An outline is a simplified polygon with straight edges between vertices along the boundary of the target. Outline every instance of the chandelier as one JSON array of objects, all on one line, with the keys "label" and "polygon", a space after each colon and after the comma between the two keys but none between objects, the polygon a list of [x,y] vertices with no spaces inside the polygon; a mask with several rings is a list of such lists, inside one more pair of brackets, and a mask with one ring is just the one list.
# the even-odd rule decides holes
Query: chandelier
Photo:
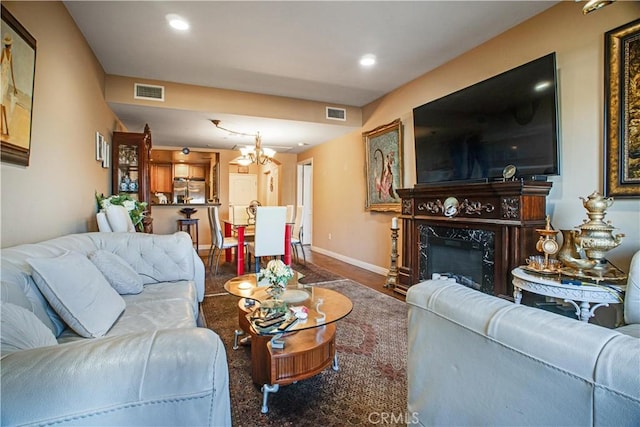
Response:
[{"label": "chandelier", "polygon": [[[584,5],[582,10],[583,14],[587,14],[597,10],[614,2],[616,0],[587,0],[586,4]],[[582,1],[580,0],[575,0],[578,1]]]},{"label": "chandelier", "polygon": [[241,148],[240,147],[241,157],[237,160],[240,165],[245,166],[254,163],[262,165],[268,164],[276,153],[276,151],[268,148],[263,148],[261,144],[261,137],[259,132],[252,134],[230,130],[220,126],[220,120],[214,120],[216,119],[210,121],[218,128],[232,134],[244,136],[250,136],[255,138],[255,146],[249,146]]}]

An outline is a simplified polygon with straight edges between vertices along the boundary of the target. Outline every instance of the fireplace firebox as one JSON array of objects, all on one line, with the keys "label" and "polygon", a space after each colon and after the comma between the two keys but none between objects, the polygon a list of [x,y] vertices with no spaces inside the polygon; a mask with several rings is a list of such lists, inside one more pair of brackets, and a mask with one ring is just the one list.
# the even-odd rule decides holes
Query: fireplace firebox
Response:
[{"label": "fireplace firebox", "polygon": [[493,294],[494,272],[494,249],[495,233],[486,230],[436,226],[419,225],[420,244],[419,281],[426,280],[437,274],[453,277],[460,283],[489,294]]},{"label": "fireplace firebox", "polygon": [[544,228],[546,215],[546,198],[551,188],[551,181],[510,181],[424,186],[396,190],[401,198],[402,248],[398,272],[398,284],[393,290],[403,294],[414,284],[430,279],[433,273],[448,273],[459,277],[469,285],[489,294],[510,295],[512,291],[510,270],[524,263],[527,256],[536,253],[535,245],[538,238],[535,228]]}]

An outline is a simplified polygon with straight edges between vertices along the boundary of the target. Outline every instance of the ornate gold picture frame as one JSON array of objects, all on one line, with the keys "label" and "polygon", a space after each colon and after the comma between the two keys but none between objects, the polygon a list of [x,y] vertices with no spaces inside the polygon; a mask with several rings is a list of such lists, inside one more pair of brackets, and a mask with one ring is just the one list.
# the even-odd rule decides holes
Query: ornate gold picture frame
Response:
[{"label": "ornate gold picture frame", "polygon": [[1,11],[1,44],[2,48],[1,57],[1,72],[0,81],[2,85],[0,118],[1,130],[1,161],[28,167],[31,148],[31,128],[36,55],[36,41],[3,5]]},{"label": "ornate gold picture frame", "polygon": [[640,198],[640,20],[636,20],[605,33],[605,129],[604,142],[605,146],[604,193],[608,196]]},{"label": "ornate gold picture frame", "polygon": [[365,145],[365,165],[366,197],[365,210],[370,211],[391,211],[400,212],[400,204],[401,200],[396,190],[403,187],[402,131],[402,122],[398,119],[388,124],[383,125],[362,134]]}]

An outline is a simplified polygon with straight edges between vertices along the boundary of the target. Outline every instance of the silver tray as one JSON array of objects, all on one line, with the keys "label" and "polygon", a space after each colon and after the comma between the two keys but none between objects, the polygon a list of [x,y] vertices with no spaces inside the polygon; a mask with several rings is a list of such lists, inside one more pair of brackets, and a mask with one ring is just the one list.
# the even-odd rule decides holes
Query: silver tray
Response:
[{"label": "silver tray", "polygon": [[617,268],[609,263],[604,269],[587,269],[581,270],[571,267],[564,267],[560,270],[561,274],[569,277],[573,277],[598,283],[601,281],[614,282],[624,281],[628,278],[627,274]]},{"label": "silver tray", "polygon": [[531,273],[548,276],[559,276],[561,271],[560,269],[555,270],[541,269],[536,269],[529,266],[521,266],[520,268],[525,271]]}]

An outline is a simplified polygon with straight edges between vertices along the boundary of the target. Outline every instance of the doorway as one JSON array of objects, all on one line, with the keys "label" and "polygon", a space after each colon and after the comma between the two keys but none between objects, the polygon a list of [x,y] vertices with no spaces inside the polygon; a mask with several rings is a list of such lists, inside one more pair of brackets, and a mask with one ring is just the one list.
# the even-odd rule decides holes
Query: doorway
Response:
[{"label": "doorway", "polygon": [[253,174],[229,173],[229,205],[248,206],[252,200],[256,200],[258,195],[257,180],[257,175]]},{"label": "doorway", "polygon": [[298,164],[297,171],[297,199],[298,203],[304,206],[302,223],[303,231],[302,245],[311,245],[313,240],[313,180],[312,182],[313,163],[312,159],[308,159]]}]

